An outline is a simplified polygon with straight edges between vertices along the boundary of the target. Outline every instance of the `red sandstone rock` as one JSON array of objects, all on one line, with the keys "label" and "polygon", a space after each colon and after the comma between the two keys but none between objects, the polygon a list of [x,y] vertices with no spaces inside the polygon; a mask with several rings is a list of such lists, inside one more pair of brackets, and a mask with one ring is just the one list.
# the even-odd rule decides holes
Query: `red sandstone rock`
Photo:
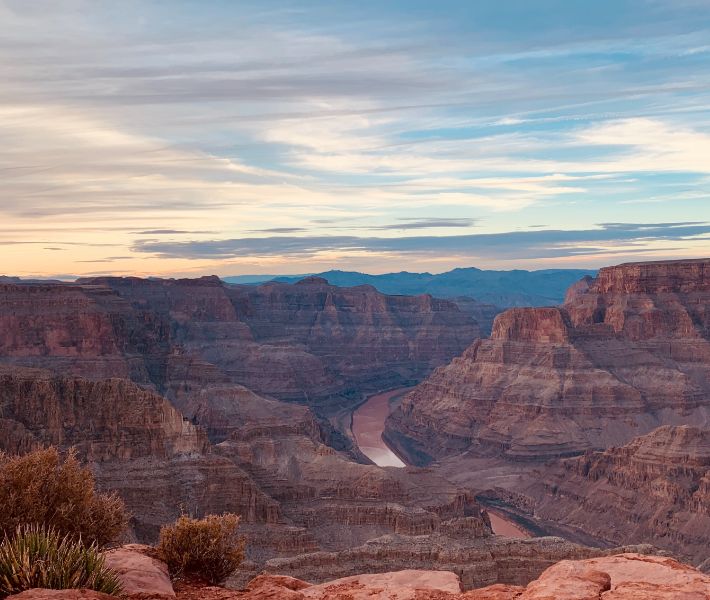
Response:
[{"label": "red sandstone rock", "polygon": [[436,593],[457,594],[461,591],[459,579],[454,573],[443,571],[429,571],[406,570],[402,571],[376,574],[358,575],[302,589],[303,598],[307,600],[368,600],[380,598],[390,600],[412,600]]},{"label": "red sandstone rock", "polygon": [[520,600],[633,600],[648,599],[707,600],[710,596],[710,578],[694,569],[669,558],[643,556],[632,554],[623,554],[615,556],[578,561],[563,561],[547,570],[539,579],[531,583],[519,597]]},{"label": "red sandstone rock", "polygon": [[526,587],[498,584],[461,593],[458,577],[450,571],[405,571],[360,575],[339,579],[318,585],[310,585],[300,580],[265,574],[253,580],[245,592],[232,592],[218,588],[178,589],[178,600],[261,600],[272,599],[295,600],[644,600],[708,600],[710,596],[710,577],[672,559],[631,554],[622,554],[577,561],[566,560],[553,565]]},{"label": "red sandstone rock", "polygon": [[167,565],[163,562],[149,555],[153,549],[147,546],[133,544],[110,550],[104,553],[106,566],[117,573],[122,584],[124,597],[139,600],[147,598],[153,600],[164,600],[176,597],[169,575]]}]

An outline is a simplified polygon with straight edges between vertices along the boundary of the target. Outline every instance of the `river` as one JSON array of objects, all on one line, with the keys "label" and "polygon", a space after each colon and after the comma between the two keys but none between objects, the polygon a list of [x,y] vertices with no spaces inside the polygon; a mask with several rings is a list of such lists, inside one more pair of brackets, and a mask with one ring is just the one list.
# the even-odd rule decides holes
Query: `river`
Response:
[{"label": "river", "polygon": [[352,421],[352,432],[361,451],[377,465],[382,466],[405,467],[405,463],[387,446],[382,438],[386,418],[390,413],[390,401],[412,388],[397,388],[371,396],[368,400],[355,410]]},{"label": "river", "polygon": [[[382,437],[386,418],[390,414],[392,400],[405,393],[412,388],[396,388],[372,396],[355,410],[352,416],[352,433],[361,451],[377,465],[385,467],[406,467],[405,463],[387,446]],[[518,525],[501,514],[488,510],[492,528],[495,534],[514,538],[531,538],[530,534]]]}]

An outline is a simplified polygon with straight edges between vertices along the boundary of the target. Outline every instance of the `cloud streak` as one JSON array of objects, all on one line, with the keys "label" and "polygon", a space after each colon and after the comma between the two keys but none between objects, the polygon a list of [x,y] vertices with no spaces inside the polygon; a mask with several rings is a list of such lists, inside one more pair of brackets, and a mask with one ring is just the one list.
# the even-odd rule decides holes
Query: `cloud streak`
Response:
[{"label": "cloud streak", "polygon": [[[532,9],[530,3],[469,2],[417,3],[365,1],[355,4],[310,0],[294,7],[283,0],[231,3],[126,1],[118,8],[109,3],[0,0],[0,221],[1,259],[27,274],[79,272],[84,261],[106,260],[96,248],[107,243],[122,249],[116,270],[161,274],[209,272],[221,257],[253,257],[239,265],[258,272],[308,271],[307,265],[279,261],[281,255],[371,261],[363,267],[376,272],[387,256],[433,255],[443,268],[526,258],[585,257],[620,243],[634,251],[655,250],[679,257],[688,248],[702,252],[707,242],[662,236],[663,223],[693,219],[697,228],[710,221],[710,162],[710,16],[703,2],[664,3],[653,0],[606,0],[590,5],[544,0]],[[630,238],[541,237],[528,241],[517,235],[546,222],[548,232],[616,232],[592,223],[635,222],[641,218],[659,224],[648,237],[623,226]],[[459,237],[442,234],[460,228]]]},{"label": "cloud streak", "polygon": [[[660,241],[685,241],[710,234],[710,223],[691,222],[653,224],[621,223],[604,224],[594,229],[513,231],[500,233],[444,236],[415,236],[388,238],[376,237],[334,236],[272,237],[176,242],[137,242],[132,249],[136,252],[155,254],[165,258],[201,259],[208,258],[226,259],[253,256],[309,256],[325,252],[349,253],[354,252],[445,255],[453,253],[474,258],[496,257],[509,259],[554,258],[608,253],[610,247],[623,245],[629,247]],[[645,248],[627,248],[628,252],[644,252]]]}]

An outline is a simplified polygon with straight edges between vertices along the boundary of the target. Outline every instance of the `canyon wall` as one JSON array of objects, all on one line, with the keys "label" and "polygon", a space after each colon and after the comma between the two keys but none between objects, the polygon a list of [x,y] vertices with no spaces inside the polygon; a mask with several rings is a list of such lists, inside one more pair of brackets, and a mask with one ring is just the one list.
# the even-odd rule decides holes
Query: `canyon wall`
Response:
[{"label": "canyon wall", "polygon": [[659,546],[667,548],[697,564],[708,558],[707,551],[710,544],[710,430],[687,426],[663,426],[625,445],[598,452],[588,452],[579,458],[567,459],[543,469],[533,478],[536,482],[522,492],[534,500],[535,514],[587,532],[615,543],[634,543],[651,540]]},{"label": "canyon wall", "polygon": [[155,539],[160,526],[175,519],[184,510],[200,514],[231,511],[241,514],[247,523],[268,523],[281,521],[278,503],[266,495],[246,473],[232,462],[211,452],[206,432],[191,423],[164,398],[123,379],[91,380],[75,377],[62,377],[42,370],[2,366],[0,370],[0,450],[11,453],[21,453],[50,444],[64,449],[75,447],[80,458],[91,466],[100,488],[115,490],[123,497],[132,516],[132,535],[142,539]]},{"label": "canyon wall", "polygon": [[274,283],[257,286],[228,286],[215,277],[175,280],[106,277],[82,280],[74,284],[0,284],[0,362],[45,368],[90,378],[123,377],[171,396],[185,397],[187,387],[202,387],[207,383],[238,383],[260,394],[316,405],[320,403],[341,405],[362,399],[362,393],[416,381],[463,350],[481,332],[473,318],[458,309],[454,303],[424,295],[413,297],[383,295],[370,286],[338,288],[319,278],[308,278],[294,285]]},{"label": "canyon wall", "polygon": [[479,456],[500,456],[514,460],[544,460],[622,444],[661,425],[710,425],[710,260],[632,264],[602,269],[594,280],[588,278],[572,288],[563,307],[508,310],[496,318],[490,340],[478,340],[450,364],[440,368],[404,398],[399,409],[387,420],[386,437],[403,455],[420,464],[466,451]]}]

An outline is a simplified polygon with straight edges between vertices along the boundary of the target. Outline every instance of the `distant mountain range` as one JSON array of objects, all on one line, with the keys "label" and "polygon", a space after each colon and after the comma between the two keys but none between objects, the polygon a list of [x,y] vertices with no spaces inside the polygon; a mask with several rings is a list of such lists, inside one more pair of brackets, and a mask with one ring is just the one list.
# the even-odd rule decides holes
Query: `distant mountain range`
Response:
[{"label": "distant mountain range", "polygon": [[[385,294],[414,295],[427,293],[442,298],[471,297],[482,303],[494,305],[505,308],[519,306],[543,306],[560,304],[563,300],[568,287],[585,276],[595,276],[597,271],[577,269],[553,269],[533,271],[520,270],[502,271],[484,270],[472,267],[455,269],[441,274],[403,272],[374,275],[357,272],[334,270],[316,274],[334,285],[345,287],[368,284]],[[226,283],[241,284],[253,284],[272,280],[291,283],[301,280],[305,275],[291,276],[248,276],[222,277]]]}]

